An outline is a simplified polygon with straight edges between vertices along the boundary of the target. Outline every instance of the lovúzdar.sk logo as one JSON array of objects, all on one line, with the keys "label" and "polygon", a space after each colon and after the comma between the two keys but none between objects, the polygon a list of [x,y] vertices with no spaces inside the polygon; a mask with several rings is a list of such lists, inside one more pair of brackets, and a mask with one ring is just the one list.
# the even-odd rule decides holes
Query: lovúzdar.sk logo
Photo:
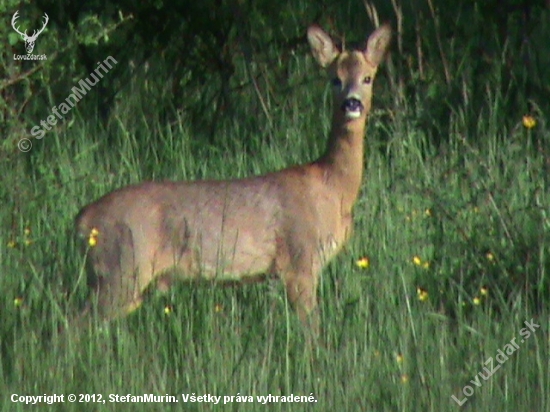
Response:
[{"label": "lov\u00fazdar.sk logo", "polygon": [[45,54],[37,55],[32,54],[35,46],[35,43],[38,37],[44,30],[49,20],[48,14],[44,13],[43,19],[43,23],[42,27],[38,30],[34,30],[32,35],[28,35],[26,29],[23,33],[16,24],[17,19],[19,18],[18,11],[16,11],[12,19],[11,23],[13,28],[21,37],[24,40],[27,53],[26,55],[14,55],[14,60],[46,60],[47,58]]}]

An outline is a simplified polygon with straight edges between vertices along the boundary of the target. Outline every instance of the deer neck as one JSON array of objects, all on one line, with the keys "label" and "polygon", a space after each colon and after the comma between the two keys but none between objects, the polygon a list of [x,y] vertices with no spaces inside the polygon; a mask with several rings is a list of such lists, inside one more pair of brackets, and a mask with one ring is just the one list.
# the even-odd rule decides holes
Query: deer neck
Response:
[{"label": "deer neck", "polygon": [[365,134],[366,114],[356,119],[351,120],[347,119],[340,112],[335,112],[333,116],[333,121],[326,151],[322,157],[317,162],[324,170],[326,183],[331,186],[331,190],[340,195],[343,209],[351,212],[354,203],[358,195],[362,179],[363,171],[364,136]]}]

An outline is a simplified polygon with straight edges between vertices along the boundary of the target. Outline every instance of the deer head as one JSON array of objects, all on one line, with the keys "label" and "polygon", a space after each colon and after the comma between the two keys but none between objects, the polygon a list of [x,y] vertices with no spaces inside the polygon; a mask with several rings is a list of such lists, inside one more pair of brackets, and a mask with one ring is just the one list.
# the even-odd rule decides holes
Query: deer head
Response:
[{"label": "deer head", "polygon": [[34,48],[35,42],[37,38],[42,32],[45,28],[49,20],[48,14],[44,13],[44,22],[42,27],[39,31],[34,30],[32,36],[28,36],[26,32],[21,32],[17,26],[16,28],[16,21],[18,17],[18,12],[17,10],[12,19],[12,26],[17,33],[21,35],[22,38],[25,42],[25,46],[27,54],[31,54]]}]

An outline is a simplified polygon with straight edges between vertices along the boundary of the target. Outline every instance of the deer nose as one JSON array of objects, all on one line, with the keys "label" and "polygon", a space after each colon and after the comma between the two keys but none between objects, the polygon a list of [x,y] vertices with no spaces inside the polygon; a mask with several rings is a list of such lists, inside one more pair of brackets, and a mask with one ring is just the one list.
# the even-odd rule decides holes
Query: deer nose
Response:
[{"label": "deer nose", "polygon": [[359,99],[355,98],[351,97],[353,98],[348,98],[344,100],[341,107],[342,111],[344,111],[348,117],[356,117],[360,115],[364,108],[363,104],[362,103]]}]

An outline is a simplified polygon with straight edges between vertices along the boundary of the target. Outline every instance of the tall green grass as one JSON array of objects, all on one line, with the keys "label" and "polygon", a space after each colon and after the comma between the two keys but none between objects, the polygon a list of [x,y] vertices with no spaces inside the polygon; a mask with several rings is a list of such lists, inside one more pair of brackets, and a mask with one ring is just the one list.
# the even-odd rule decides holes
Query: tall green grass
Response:
[{"label": "tall green grass", "polygon": [[[3,171],[3,194],[10,197],[13,207],[0,209],[1,314],[0,335],[0,387],[3,410],[29,410],[30,406],[10,402],[10,395],[73,394],[102,394],[106,404],[67,403],[39,407],[54,410],[173,410],[168,404],[109,403],[108,394],[170,394],[178,397],[178,410],[216,410],[255,411],[267,408],[257,403],[184,404],[180,394],[245,395],[314,395],[315,404],[272,403],[269,410],[378,411],[443,411],[460,409],[450,396],[467,400],[462,409],[481,411],[550,411],[548,276],[550,245],[550,222],[547,149],[550,139],[547,115],[536,111],[537,126],[528,130],[522,123],[522,113],[504,125],[498,96],[499,82],[488,85],[482,115],[455,108],[442,143],[434,144],[423,127],[414,121],[414,108],[405,107],[390,120],[378,97],[368,126],[365,180],[355,211],[355,235],[345,250],[323,271],[319,294],[323,328],[321,344],[313,354],[306,349],[301,328],[287,303],[283,288],[278,283],[226,288],[181,284],[164,296],[153,291],[142,308],[125,319],[96,327],[76,340],[69,334],[57,334],[66,317],[76,312],[86,297],[82,257],[76,253],[71,224],[79,208],[113,188],[147,179],[236,178],[269,171],[313,159],[322,151],[329,125],[329,108],[326,90],[311,81],[310,65],[295,61],[296,86],[281,105],[273,107],[273,126],[258,130],[257,124],[222,117],[213,142],[192,132],[183,113],[168,124],[140,94],[130,94],[118,104],[109,126],[99,127],[94,119],[79,113],[72,127],[45,135],[15,169]],[[476,386],[472,381],[514,337],[519,347],[491,377]],[[521,343],[520,331],[531,318],[540,327]],[[246,119],[246,103],[236,109],[237,119]],[[471,385],[474,394],[466,398],[462,389]],[[368,267],[360,267],[356,262],[364,257]],[[384,77],[376,87],[384,89]]]}]

